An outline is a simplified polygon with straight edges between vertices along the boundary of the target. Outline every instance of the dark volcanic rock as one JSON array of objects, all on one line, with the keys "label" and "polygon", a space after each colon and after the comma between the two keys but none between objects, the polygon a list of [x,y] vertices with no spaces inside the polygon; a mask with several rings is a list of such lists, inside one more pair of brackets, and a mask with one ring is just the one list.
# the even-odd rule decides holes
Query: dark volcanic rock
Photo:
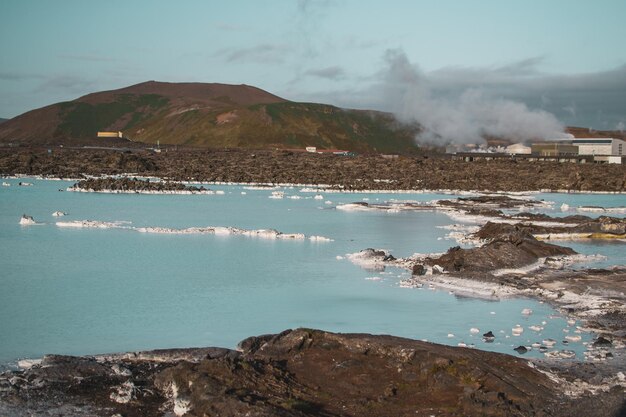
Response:
[{"label": "dark volcanic rock", "polygon": [[597,233],[617,235],[622,235],[626,234],[626,219],[606,216],[601,216],[596,219],[592,219],[576,227],[573,231],[587,233]]},{"label": "dark volcanic rock", "polygon": [[[601,216],[595,219],[585,216],[568,216],[564,218],[557,218],[542,214],[535,214],[523,213],[507,218],[517,219],[519,218],[534,221],[538,220],[548,222],[553,222],[555,225],[538,225],[530,223],[522,223],[512,224],[488,222],[473,236],[482,239],[491,239],[498,234],[509,233],[519,230],[534,234],[569,233],[585,233],[609,235],[613,235],[613,237],[623,237],[626,233],[626,219],[607,216]],[[506,217],[500,213],[492,217]],[[567,224],[574,224],[574,227],[568,227]]]},{"label": "dark volcanic rock", "polygon": [[[90,415],[156,416],[171,413],[180,416],[395,416],[436,415],[457,416],[564,416],[563,410],[573,410],[580,404],[598,403],[598,397],[587,395],[577,399],[563,396],[559,386],[543,373],[529,366],[526,361],[506,355],[433,344],[389,336],[374,336],[362,334],[335,334],[314,330],[300,329],[279,334],[248,338],[240,344],[240,353],[225,350],[195,349],[186,354],[183,350],[114,355],[93,358],[85,357],[47,356],[43,363],[23,372],[8,372],[0,375],[0,414],[13,416]],[[604,408],[591,412],[589,416],[616,415],[624,392],[613,392]]]},{"label": "dark volcanic rock", "polygon": [[533,237],[530,233],[515,225],[492,223],[488,223],[476,234],[489,242],[482,247],[467,249],[456,247],[449,249],[447,253],[438,258],[426,260],[431,265],[440,265],[448,272],[491,272],[498,269],[509,268],[517,268],[531,264],[543,257],[575,254],[576,252],[570,248],[554,245],[539,241]]},{"label": "dark volcanic rock", "polygon": [[549,233],[561,233],[570,232],[572,228],[556,225],[552,227],[538,226],[533,224],[517,223],[519,224],[497,223],[489,221],[477,232],[473,234],[473,237],[483,240],[490,241],[499,236],[505,234],[510,234],[520,232],[525,232],[530,234]]},{"label": "dark volcanic rock", "polygon": [[524,354],[528,352],[528,349],[524,346],[521,345],[513,349],[519,354]]},{"label": "dark volcanic rock", "polygon": [[600,336],[593,342],[593,346],[596,347],[610,347],[613,345],[611,341],[601,336]]},{"label": "dark volcanic rock", "polygon": [[488,332],[483,334],[483,340],[487,343],[491,343],[495,340],[495,336],[492,331],[488,331]]},{"label": "dark volcanic rock", "polygon": [[484,206],[486,205],[495,207],[500,208],[518,208],[521,206],[532,206],[538,204],[532,200],[522,200],[513,198],[506,196],[500,195],[496,196],[490,195],[492,196],[478,196],[474,197],[458,198],[458,201],[462,203],[467,203],[480,205]]},{"label": "dark volcanic rock", "polygon": [[129,178],[123,177],[121,178],[93,178],[80,181],[74,184],[73,189],[92,191],[135,192],[188,192],[195,193],[208,191],[202,186],[198,187],[185,185],[181,183],[173,182],[167,182],[142,180],[135,178]]},{"label": "dark volcanic rock", "polygon": [[422,264],[414,264],[412,270],[412,275],[419,276],[425,275],[426,271],[426,269],[424,265]]},{"label": "dark volcanic rock", "polygon": [[[353,157],[312,154],[305,152],[268,151],[173,149],[157,154],[141,149],[133,149],[128,153],[117,150],[53,148],[50,154],[46,148],[0,148],[0,175],[21,174],[46,175],[76,178],[83,174],[96,175],[110,174],[115,175],[131,172],[175,180],[190,180],[240,182],[328,184],[350,190],[363,189],[446,189],[516,191],[550,189],[567,189],[571,173],[580,172],[584,174],[576,188],[581,190],[626,191],[626,166],[615,164],[606,165],[588,164],[584,165],[541,162],[500,160],[496,161],[468,162],[438,157],[409,156],[387,159],[379,155],[360,155]],[[467,201],[473,205],[488,205],[494,209],[510,203],[503,201]],[[128,142],[128,146],[143,146]]]}]

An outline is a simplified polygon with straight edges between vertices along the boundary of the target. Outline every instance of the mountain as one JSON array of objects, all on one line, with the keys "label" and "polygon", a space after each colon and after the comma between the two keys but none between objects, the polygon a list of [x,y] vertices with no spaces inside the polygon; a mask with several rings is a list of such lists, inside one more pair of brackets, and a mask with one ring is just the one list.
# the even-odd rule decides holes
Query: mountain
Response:
[{"label": "mountain", "polygon": [[10,119],[0,118],[0,124],[9,120]]},{"label": "mountain", "polygon": [[0,143],[35,145],[59,144],[68,145],[102,144],[106,146],[122,142],[120,140],[97,138],[97,131],[122,131],[125,138],[135,142],[183,145],[218,148],[302,148],[306,146],[315,146],[321,149],[342,149],[361,152],[411,152],[417,148],[414,141],[415,129],[399,125],[392,115],[380,112],[342,109],[330,105],[289,101],[252,86],[199,83],[169,83],[151,81],[116,90],[93,93],[68,102],[58,103],[25,113],[0,125]]}]

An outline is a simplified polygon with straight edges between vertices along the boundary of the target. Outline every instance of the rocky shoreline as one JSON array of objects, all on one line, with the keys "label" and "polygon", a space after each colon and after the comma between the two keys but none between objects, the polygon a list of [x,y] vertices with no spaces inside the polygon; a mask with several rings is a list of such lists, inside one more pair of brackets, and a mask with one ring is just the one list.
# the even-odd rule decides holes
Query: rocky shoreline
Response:
[{"label": "rocky shoreline", "polygon": [[619,416],[624,414],[626,380],[623,373],[611,378],[601,375],[597,367],[572,367],[530,362],[507,355],[440,345],[395,337],[360,334],[335,334],[317,330],[297,329],[276,334],[249,338],[241,342],[237,351],[218,348],[180,349],[82,357],[50,355],[20,371],[0,373],[0,414],[10,416],[49,416],[53,415],[134,417],[163,415],[188,416],[413,416],[417,415],[456,416]]},{"label": "rocky shoreline", "polygon": [[[600,350],[591,345],[586,355],[588,359],[599,361],[609,359],[626,367],[626,265],[603,269],[573,269],[570,265],[587,260],[570,248],[551,243],[550,237],[556,235],[559,241],[571,238],[622,240],[626,239],[626,219],[606,216],[595,218],[577,215],[558,218],[521,211],[515,214],[505,214],[501,209],[529,209],[544,203],[537,201],[511,198],[504,196],[481,196],[424,203],[378,204],[354,203],[355,209],[380,210],[442,210],[452,216],[460,216],[466,220],[470,218],[483,226],[471,227],[456,233],[455,239],[473,245],[469,248],[453,247],[443,254],[417,254],[407,258],[396,259],[391,253],[369,248],[348,257],[355,263],[368,268],[383,268],[388,265],[412,270],[412,276],[400,284],[405,287],[419,287],[433,285],[461,295],[489,298],[530,297],[547,302],[571,317],[575,317],[584,323],[584,330],[595,332],[606,341]],[[567,352],[546,350],[546,356],[567,357]],[[577,340],[576,335],[569,335],[570,340]]]},{"label": "rocky shoreline", "polygon": [[170,149],[166,152],[156,153],[141,149],[119,150],[54,148],[50,149],[14,148],[0,148],[0,176],[19,174],[66,178],[82,178],[86,175],[94,176],[131,174],[138,176],[152,176],[177,181],[191,181],[211,183],[254,183],[323,185],[327,188],[346,191],[355,190],[484,190],[510,192],[547,190],[573,192],[626,192],[626,166],[616,165],[580,164],[502,160],[465,162],[451,159],[443,155],[400,156],[360,155],[353,157],[313,154],[305,152],[278,151],[212,150]]}]

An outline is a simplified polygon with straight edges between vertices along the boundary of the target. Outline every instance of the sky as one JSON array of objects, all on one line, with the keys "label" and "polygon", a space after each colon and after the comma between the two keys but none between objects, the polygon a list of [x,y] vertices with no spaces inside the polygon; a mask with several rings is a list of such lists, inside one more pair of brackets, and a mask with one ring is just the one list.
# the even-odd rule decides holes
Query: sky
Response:
[{"label": "sky", "polygon": [[76,98],[94,91],[115,89],[149,80],[176,82],[212,82],[253,85],[290,100],[322,102],[343,107],[392,111],[404,119],[421,121],[434,135],[453,135],[465,128],[496,134],[503,125],[535,125],[548,132],[562,124],[603,129],[624,129],[626,121],[626,0],[583,0],[465,0],[195,0],[177,1],[151,0],[4,0],[0,6],[0,117],[10,118],[39,107]]}]

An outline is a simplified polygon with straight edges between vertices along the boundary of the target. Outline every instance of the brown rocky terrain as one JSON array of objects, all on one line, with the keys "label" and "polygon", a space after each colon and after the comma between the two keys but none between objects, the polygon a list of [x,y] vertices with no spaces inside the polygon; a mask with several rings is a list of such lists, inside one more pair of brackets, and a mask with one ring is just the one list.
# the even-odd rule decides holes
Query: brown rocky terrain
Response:
[{"label": "brown rocky terrain", "polygon": [[125,178],[91,178],[79,181],[72,186],[72,189],[99,192],[99,191],[126,192],[159,192],[170,191],[195,193],[207,191],[205,187],[188,186],[178,182],[160,181],[152,181],[133,178]]},{"label": "brown rocky terrain", "polygon": [[512,191],[545,190],[595,191],[626,192],[626,165],[570,164],[503,160],[467,162],[439,157],[424,156],[388,158],[381,155],[360,155],[352,157],[291,151],[199,150],[169,150],[159,153],[137,149],[124,152],[116,150],[51,148],[50,152],[45,149],[21,148],[0,148],[0,175],[22,174],[77,178],[84,174],[94,175],[134,173],[140,175],[157,176],[174,180],[188,180],[247,183],[254,182],[275,183],[323,184],[352,190],[375,189],[379,190],[402,189],[442,189]]},{"label": "brown rocky terrain", "polygon": [[[0,375],[0,412],[9,416],[91,415],[124,416],[128,417],[164,415],[189,416],[460,416],[616,416],[623,415],[626,398],[622,387],[606,382],[597,381],[606,388],[597,395],[575,388],[575,378],[581,376],[581,370],[552,368],[549,376],[547,367],[541,370],[524,360],[500,354],[434,344],[389,336],[375,336],[363,334],[335,334],[314,330],[301,329],[274,335],[252,337],[241,342],[239,352],[217,348],[172,350],[86,357],[48,356],[40,363],[22,372],[6,372]],[[594,369],[584,369],[588,377],[593,378]]]},{"label": "brown rocky terrain", "polygon": [[[447,253],[437,258],[425,260],[428,265],[438,265],[444,268],[444,271],[464,273],[481,272],[489,272],[505,268],[517,268],[532,264],[540,258],[565,255],[572,255],[576,252],[569,248],[542,242],[534,238],[528,231],[507,225],[504,230],[500,229],[498,233],[490,235],[486,244],[478,248],[463,249],[457,246],[449,249]],[[485,235],[483,227],[482,235]]]}]

